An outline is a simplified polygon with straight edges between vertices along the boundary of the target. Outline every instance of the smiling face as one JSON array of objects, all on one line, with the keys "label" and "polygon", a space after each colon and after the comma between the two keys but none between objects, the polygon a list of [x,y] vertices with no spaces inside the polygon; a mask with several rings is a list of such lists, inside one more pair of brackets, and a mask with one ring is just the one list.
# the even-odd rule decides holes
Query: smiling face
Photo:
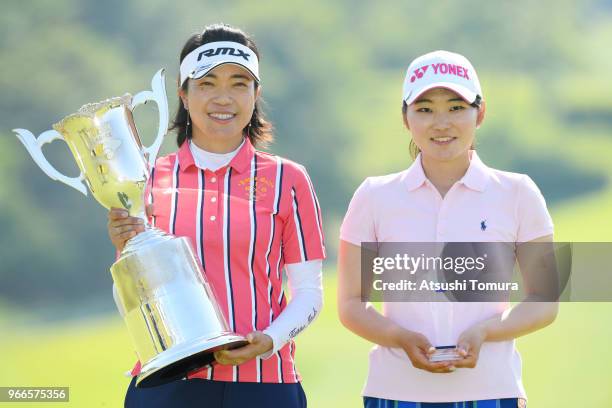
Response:
[{"label": "smiling face", "polygon": [[442,162],[449,162],[469,159],[469,151],[474,141],[476,127],[480,125],[484,118],[485,109],[484,104],[479,108],[471,106],[456,93],[444,88],[433,88],[419,96],[408,108],[405,117],[406,125],[410,130],[414,141],[421,151],[423,160]]},{"label": "smiling face", "polygon": [[185,107],[190,113],[193,141],[200,147],[213,152],[228,152],[234,150],[243,140],[243,130],[251,120],[256,100],[259,94],[260,88],[255,89],[255,82],[252,76],[242,67],[232,64],[223,64],[213,69],[205,76],[199,79],[189,79],[187,91],[180,89],[179,94]]}]

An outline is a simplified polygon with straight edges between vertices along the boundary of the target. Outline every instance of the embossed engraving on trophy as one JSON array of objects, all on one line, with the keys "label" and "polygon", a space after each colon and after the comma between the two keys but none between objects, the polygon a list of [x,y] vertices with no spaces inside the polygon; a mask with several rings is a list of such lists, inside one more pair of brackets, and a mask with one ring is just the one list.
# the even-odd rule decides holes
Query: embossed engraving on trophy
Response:
[{"label": "embossed engraving on trophy", "polygon": [[[95,147],[92,147],[91,142],[90,144],[89,129],[87,128],[81,128],[77,130],[77,133],[80,138],[83,145],[90,153],[94,159],[96,155]],[[85,168],[85,166],[82,160],[78,160],[78,148],[76,148],[77,144],[74,143],[76,151],[75,156],[79,165],[83,167],[81,170],[85,176],[85,180],[91,192],[95,195],[94,185],[89,178],[89,175]],[[100,173],[100,169],[96,170]]]},{"label": "embossed engraving on trophy", "polygon": [[[122,145],[121,139],[113,138],[111,129],[109,123],[100,123],[97,127],[89,128],[88,131],[84,129],[79,130],[81,138],[91,154],[97,172],[99,176],[100,183],[103,185],[109,183],[109,170],[108,161],[115,157],[116,150]],[[90,131],[93,131],[96,136],[89,138]]]},{"label": "embossed engraving on trophy", "polygon": [[102,150],[106,159],[110,160],[114,158],[116,150],[121,146],[121,139],[113,138],[110,126],[108,123],[104,123],[99,126],[98,136],[93,140],[97,147],[98,145],[102,146]]}]

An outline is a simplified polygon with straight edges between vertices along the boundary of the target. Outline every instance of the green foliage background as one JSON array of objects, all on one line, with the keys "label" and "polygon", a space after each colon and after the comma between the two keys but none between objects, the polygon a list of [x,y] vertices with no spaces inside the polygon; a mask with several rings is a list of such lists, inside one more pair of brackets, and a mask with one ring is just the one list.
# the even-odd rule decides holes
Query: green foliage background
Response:
[{"label": "green foliage background", "polygon": [[[425,2],[279,1],[185,1],[174,3],[157,0],[107,1],[3,1],[0,14],[0,175],[0,385],[70,384],[74,406],[119,406],[125,381],[119,374],[131,364],[132,354],[126,332],[114,314],[108,268],[115,255],[106,235],[106,213],[93,199],[46,178],[9,130],[24,127],[37,135],[85,103],[148,89],[151,77],[161,67],[166,67],[168,91],[172,109],[176,106],[175,87],[179,51],[188,35],[210,23],[224,21],[253,33],[263,55],[261,71],[268,115],[276,126],[277,141],[268,149],[307,165],[322,204],[331,258],[327,265],[327,307],[324,316],[299,339],[301,366],[312,406],[356,406],[365,374],[367,345],[340,327],[335,316],[334,259],[338,227],[353,190],[365,176],[401,170],[409,165],[408,136],[400,121],[401,86],[405,69],[412,58],[435,48],[465,53],[477,67],[487,103],[487,119],[477,135],[479,155],[491,166],[529,174],[540,185],[555,219],[557,241],[610,241],[612,226],[612,99],[610,95],[612,4],[611,0],[561,0],[554,2],[482,2],[474,0]],[[608,304],[564,305],[555,326],[518,342],[525,361],[525,381],[534,407],[569,406],[585,397],[595,407],[612,405],[611,391],[594,384],[610,384],[612,377],[604,368],[612,365],[604,351],[610,340]],[[51,161],[63,172],[73,175],[77,169],[65,146],[58,142],[44,149]],[[156,127],[156,112],[148,106],[135,114],[142,138],[151,143]],[[176,147],[171,133],[162,150],[167,153]],[[331,362],[337,360],[351,369],[340,373]]]}]

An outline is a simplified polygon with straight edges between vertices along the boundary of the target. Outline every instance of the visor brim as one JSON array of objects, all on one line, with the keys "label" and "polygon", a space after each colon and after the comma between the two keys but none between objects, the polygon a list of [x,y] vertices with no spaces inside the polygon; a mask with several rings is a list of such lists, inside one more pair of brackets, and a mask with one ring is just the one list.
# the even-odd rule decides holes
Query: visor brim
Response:
[{"label": "visor brim", "polygon": [[238,66],[246,70],[254,80],[258,83],[260,82],[259,77],[250,69],[245,65],[237,62],[231,61],[225,61],[212,64],[204,69],[199,70],[197,69],[191,74],[186,78],[191,79],[200,79],[208,74],[214,69],[221,65],[230,64]]},{"label": "visor brim", "polygon": [[456,93],[469,104],[472,104],[476,101],[478,94],[464,86],[459,84],[448,82],[442,82],[438,83],[434,83],[427,85],[420,89],[416,92],[412,92],[408,97],[404,96],[404,100],[408,106],[410,105],[424,93],[432,89],[437,88],[442,88],[447,89]]}]

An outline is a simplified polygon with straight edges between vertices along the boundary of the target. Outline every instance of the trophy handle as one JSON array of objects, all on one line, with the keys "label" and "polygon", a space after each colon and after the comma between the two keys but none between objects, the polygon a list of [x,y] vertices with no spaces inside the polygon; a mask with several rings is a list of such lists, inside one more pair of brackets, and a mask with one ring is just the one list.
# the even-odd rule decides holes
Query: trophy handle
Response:
[{"label": "trophy handle", "polygon": [[132,111],[138,106],[144,104],[149,101],[153,101],[157,104],[159,112],[159,126],[158,133],[155,140],[151,146],[143,148],[149,168],[153,168],[164,137],[167,132],[169,117],[168,103],[166,94],[165,85],[164,69],[160,69],[154,76],[151,83],[152,91],[144,91],[140,92],[133,97],[130,109]]},{"label": "trophy handle", "polygon": [[55,140],[61,140],[65,141],[62,135],[58,132],[54,130],[49,130],[44,132],[37,138],[29,131],[25,129],[13,129],[19,139],[26,148],[35,162],[51,179],[59,181],[79,191],[87,196],[87,188],[83,181],[85,177],[82,171],[78,177],[68,177],[56,170],[47,160],[42,152],[42,146]]}]

